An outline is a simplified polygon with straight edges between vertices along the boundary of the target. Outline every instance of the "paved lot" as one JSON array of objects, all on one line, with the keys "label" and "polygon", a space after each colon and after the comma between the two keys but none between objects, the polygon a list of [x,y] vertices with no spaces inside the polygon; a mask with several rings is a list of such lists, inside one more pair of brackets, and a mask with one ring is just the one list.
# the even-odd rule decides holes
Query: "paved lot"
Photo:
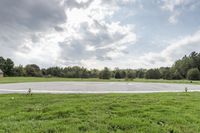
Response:
[{"label": "paved lot", "polygon": [[0,84],[0,94],[13,93],[27,93],[29,87],[30,88],[31,88],[33,93],[144,93],[163,92],[182,92],[186,89],[184,88],[187,87],[189,91],[200,91],[200,85],[177,84],[156,83],[135,83],[115,82],[42,82],[36,83],[22,83],[4,84]]}]

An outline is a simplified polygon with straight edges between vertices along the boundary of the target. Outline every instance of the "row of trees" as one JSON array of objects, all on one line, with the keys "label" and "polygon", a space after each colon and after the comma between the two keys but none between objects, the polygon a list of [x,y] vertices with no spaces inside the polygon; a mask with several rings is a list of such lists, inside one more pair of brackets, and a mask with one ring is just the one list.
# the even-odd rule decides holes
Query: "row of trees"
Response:
[{"label": "row of trees", "polygon": [[60,68],[62,67],[53,67],[40,69],[39,65],[34,64],[30,64],[23,67],[22,65],[18,66],[14,66],[14,62],[10,59],[5,59],[2,57],[0,57],[0,68],[4,73],[5,76],[21,76],[42,77],[55,77],[76,78],[93,78],[108,79],[112,78],[121,79],[132,79],[136,78],[157,79],[169,79],[167,80],[176,79],[183,79],[196,80],[200,80],[200,53],[192,52],[189,56],[185,56],[181,59],[177,60],[172,67],[163,67],[156,69],[136,69],[138,70],[130,69],[121,69],[117,68],[114,70],[110,70],[110,69],[106,67],[102,70],[94,69],[90,69],[90,70],[83,67],[76,66],[70,67]]}]

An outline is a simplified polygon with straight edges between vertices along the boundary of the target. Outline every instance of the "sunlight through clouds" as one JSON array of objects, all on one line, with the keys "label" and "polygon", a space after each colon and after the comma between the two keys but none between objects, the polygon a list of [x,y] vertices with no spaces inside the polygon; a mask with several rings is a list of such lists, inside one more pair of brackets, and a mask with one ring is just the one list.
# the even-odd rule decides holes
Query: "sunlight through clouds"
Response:
[{"label": "sunlight through clouds", "polygon": [[92,68],[102,68],[106,66],[113,68],[117,67],[128,68],[146,68],[163,66],[167,66],[171,65],[173,61],[195,50],[199,50],[200,44],[199,40],[200,22],[199,12],[200,2],[196,0],[158,0],[154,1],[136,0],[49,0],[22,0],[16,1],[0,0],[0,56],[12,58],[17,64],[25,65],[31,63],[39,64],[41,67],[58,66],[66,66],[77,65]]}]

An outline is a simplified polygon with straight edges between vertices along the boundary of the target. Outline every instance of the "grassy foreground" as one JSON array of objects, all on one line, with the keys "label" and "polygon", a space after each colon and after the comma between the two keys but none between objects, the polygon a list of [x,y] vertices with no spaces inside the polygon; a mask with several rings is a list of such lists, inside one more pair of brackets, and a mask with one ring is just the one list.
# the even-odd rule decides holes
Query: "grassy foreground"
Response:
[{"label": "grassy foreground", "polygon": [[140,79],[128,80],[128,81],[124,79],[115,79],[105,80],[94,78],[83,79],[79,78],[58,78],[54,77],[50,78],[36,77],[3,77],[5,78],[0,78],[0,84],[7,83],[15,83],[32,82],[54,82],[54,81],[58,82],[62,81],[66,82],[71,81],[90,82],[144,82],[149,83],[147,82],[152,83],[170,83],[187,84],[199,84],[200,86],[200,81],[194,81],[191,83],[190,81],[186,80],[166,80],[158,79],[160,80],[148,79]]},{"label": "grassy foreground", "polygon": [[27,96],[22,94],[12,94],[0,95],[0,132],[15,133],[27,133],[38,132],[59,133],[63,132],[72,133],[84,132],[93,133],[115,133],[113,132],[122,133],[196,133],[200,132],[200,105],[199,107],[200,99],[200,93],[159,93],[155,94],[80,94],[61,95],[41,94],[35,94],[31,96]]}]

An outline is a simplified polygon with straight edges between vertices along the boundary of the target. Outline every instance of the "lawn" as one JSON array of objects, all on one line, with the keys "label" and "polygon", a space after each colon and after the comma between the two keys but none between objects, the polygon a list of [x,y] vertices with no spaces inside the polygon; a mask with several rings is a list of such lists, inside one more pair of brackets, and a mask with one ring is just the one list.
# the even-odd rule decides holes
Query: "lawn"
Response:
[{"label": "lawn", "polygon": [[160,80],[148,79],[140,79],[128,80],[128,81],[124,79],[115,79],[105,80],[94,78],[83,79],[79,78],[58,78],[54,77],[50,78],[36,77],[3,77],[5,78],[0,78],[0,84],[7,83],[15,83],[32,82],[54,82],[54,81],[58,82],[62,81],[67,82],[72,81],[89,82],[137,82],[154,83],[171,83],[186,84],[199,84],[200,86],[200,81],[192,81],[192,83],[190,81],[186,80],[166,80],[158,79]]},{"label": "lawn", "polygon": [[200,93],[156,93],[152,94],[80,94],[65,94],[61,95],[49,94],[36,94],[29,96],[22,94],[8,94],[0,95],[0,132],[15,133],[28,133],[37,132],[41,133],[45,132],[50,133],[60,133],[64,132],[71,133],[85,132],[92,133],[135,133],[195,133],[200,132]]}]

